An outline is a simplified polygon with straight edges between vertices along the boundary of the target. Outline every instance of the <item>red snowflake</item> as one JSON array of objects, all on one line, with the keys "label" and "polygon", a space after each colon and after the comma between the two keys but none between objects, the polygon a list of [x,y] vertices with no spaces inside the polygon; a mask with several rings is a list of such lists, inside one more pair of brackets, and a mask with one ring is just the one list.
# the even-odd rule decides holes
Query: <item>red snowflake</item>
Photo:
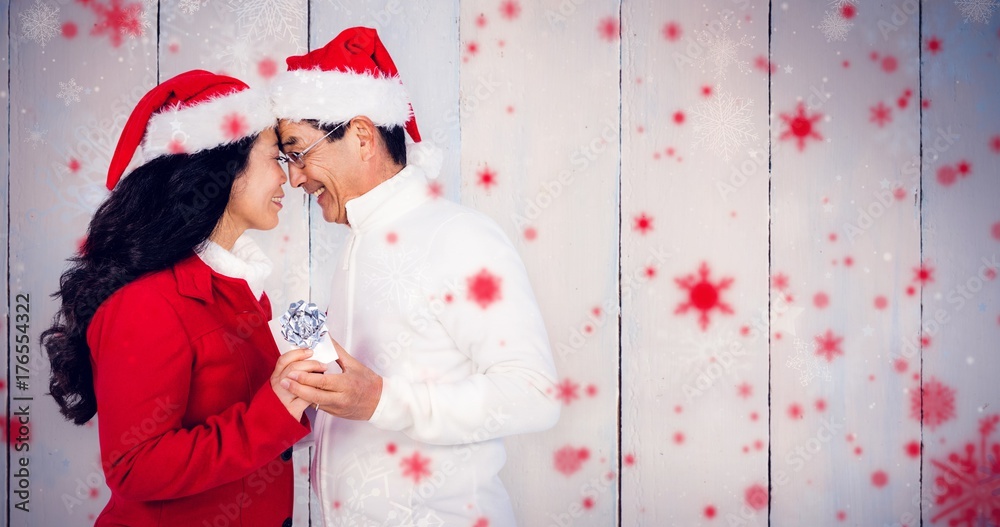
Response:
[{"label": "red snowflake", "polygon": [[574,400],[579,399],[578,391],[579,385],[571,380],[569,379],[564,379],[557,387],[557,393],[556,398],[563,402],[563,404],[568,405]]},{"label": "red snowflake", "polygon": [[642,213],[634,219],[633,229],[644,235],[649,231],[653,229],[653,217],[648,216],[644,213]]},{"label": "red snowflake", "polygon": [[97,36],[108,34],[113,47],[119,47],[126,36],[133,37],[141,36],[143,32],[143,3],[137,2],[124,4],[122,0],[111,0],[109,5],[103,4],[96,0],[76,0],[81,4],[87,7],[98,17],[98,21],[92,26],[91,35]]},{"label": "red snowflake", "polygon": [[991,414],[980,421],[978,445],[971,441],[966,444],[963,451],[950,453],[946,460],[931,460],[931,464],[936,470],[935,487],[941,491],[935,499],[935,504],[941,508],[931,519],[932,524],[946,518],[948,526],[959,526],[1000,525],[1000,442],[990,440],[1000,421],[1000,414]]},{"label": "red snowflake", "polygon": [[619,38],[620,30],[619,20],[614,17],[606,17],[599,22],[598,31],[602,39],[611,42],[616,40]]},{"label": "red snowflake", "polygon": [[738,395],[743,398],[749,398],[752,394],[752,387],[748,382],[744,382],[738,386]]},{"label": "red snowflake", "polygon": [[854,18],[857,14],[857,10],[854,5],[849,3],[845,3],[841,8],[841,15],[845,20],[849,20]]},{"label": "red snowflake", "polygon": [[489,520],[485,517],[479,517],[473,525],[472,527],[489,527]]},{"label": "red snowflake", "polygon": [[688,298],[686,302],[679,304],[674,314],[685,314],[691,307],[699,311],[699,324],[702,330],[707,330],[709,322],[709,312],[714,309],[718,309],[721,313],[732,314],[733,310],[729,305],[721,300],[720,293],[732,284],[733,278],[723,278],[716,284],[710,283],[709,278],[710,271],[706,262],[702,262],[697,275],[691,274],[684,277],[674,279],[678,286],[688,292]]},{"label": "red snowflake", "polygon": [[478,179],[477,184],[481,185],[488,191],[492,185],[496,185],[496,172],[492,170],[487,166],[477,173]]},{"label": "red snowflake", "polygon": [[911,417],[919,421],[922,419],[923,423],[932,431],[945,422],[955,417],[955,390],[932,377],[929,381],[925,382],[920,389],[911,391]]},{"label": "red snowflake", "polygon": [[428,195],[433,198],[440,198],[443,194],[443,188],[442,184],[436,181],[428,182]]},{"label": "red snowflake", "polygon": [[474,55],[478,53],[479,49],[478,43],[474,41],[470,42],[466,45],[466,50],[470,55]]},{"label": "red snowflake", "polygon": [[79,171],[81,167],[80,161],[75,158],[71,158],[67,164],[68,169],[72,172],[75,173]]},{"label": "red snowflake", "polygon": [[882,102],[880,101],[877,106],[870,108],[871,115],[870,116],[870,122],[877,124],[880,128],[891,121],[891,107],[887,106]]},{"label": "red snowflake", "polygon": [[832,362],[836,355],[843,355],[840,345],[844,338],[837,336],[828,329],[826,333],[815,337],[817,345],[816,355],[825,357],[828,362]]},{"label": "red snowflake", "polygon": [[581,467],[583,462],[589,458],[589,450],[585,448],[576,448],[568,445],[554,452],[554,463],[556,470],[567,476],[569,476],[578,471]]},{"label": "red snowflake", "polygon": [[238,113],[230,113],[223,118],[222,129],[224,136],[230,140],[236,140],[244,136],[250,128],[245,117]]},{"label": "red snowflake", "polygon": [[822,118],[822,114],[818,113],[807,115],[804,102],[799,102],[795,114],[780,113],[780,118],[787,127],[779,136],[779,140],[784,140],[792,137],[797,143],[797,147],[799,151],[804,151],[806,140],[810,138],[817,140],[822,140],[823,138],[815,129],[815,124]]},{"label": "red snowflake", "polygon": [[926,41],[926,46],[927,51],[934,55],[942,51],[942,41],[937,36],[933,36]]},{"label": "red snowflake", "polygon": [[500,7],[500,11],[503,17],[509,20],[512,20],[518,17],[521,11],[521,7],[519,3],[515,0],[507,0],[502,3]]},{"label": "red snowflake", "polygon": [[680,37],[682,33],[681,26],[676,22],[672,21],[667,23],[663,26],[662,32],[666,40],[673,42],[677,41]]},{"label": "red snowflake", "polygon": [[772,277],[772,288],[780,291],[784,291],[788,286],[788,277],[782,273],[778,273]]},{"label": "red snowflake", "polygon": [[490,273],[487,269],[482,269],[479,273],[471,277],[467,278],[468,292],[468,298],[478,304],[484,309],[488,308],[491,304],[499,300],[501,293],[500,289],[501,279]]},{"label": "red snowflake", "polygon": [[767,508],[769,499],[768,494],[767,487],[760,484],[755,484],[746,489],[745,494],[745,499],[748,506],[755,510],[762,510]]},{"label": "red snowflake", "polygon": [[990,140],[990,147],[993,152],[1000,154],[1000,135],[994,135]]},{"label": "red snowflake", "polygon": [[269,57],[265,57],[258,62],[257,66],[258,74],[265,79],[270,79],[276,75],[278,71],[278,66],[275,60]]},{"label": "red snowflake", "polygon": [[431,459],[426,457],[422,457],[419,452],[414,452],[412,456],[408,457],[402,459],[400,465],[403,471],[403,476],[412,478],[415,483],[419,483],[421,478],[432,474],[429,469]]},{"label": "red snowflake", "polygon": [[934,269],[926,265],[922,264],[919,268],[914,268],[914,278],[911,280],[915,282],[920,282],[922,285],[933,281],[933,273]]}]

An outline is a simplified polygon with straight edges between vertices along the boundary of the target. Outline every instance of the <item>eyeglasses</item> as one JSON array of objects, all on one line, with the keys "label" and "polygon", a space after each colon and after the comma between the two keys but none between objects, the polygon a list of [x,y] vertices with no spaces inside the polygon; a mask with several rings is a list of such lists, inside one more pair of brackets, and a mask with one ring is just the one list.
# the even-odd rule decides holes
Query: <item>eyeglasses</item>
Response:
[{"label": "eyeglasses", "polygon": [[277,159],[279,162],[288,163],[300,169],[305,168],[305,157],[310,151],[324,140],[335,131],[345,124],[346,122],[338,125],[325,134],[325,135],[301,151],[296,151],[288,152],[283,155],[279,155]]}]

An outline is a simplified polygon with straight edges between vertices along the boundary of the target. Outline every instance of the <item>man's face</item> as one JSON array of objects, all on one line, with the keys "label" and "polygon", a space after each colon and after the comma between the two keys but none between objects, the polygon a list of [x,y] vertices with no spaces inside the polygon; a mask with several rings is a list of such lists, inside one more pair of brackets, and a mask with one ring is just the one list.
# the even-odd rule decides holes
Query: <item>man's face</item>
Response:
[{"label": "man's face", "polygon": [[[348,122],[344,126],[348,128],[343,138],[333,142],[324,139],[306,153],[303,159],[305,166],[300,168],[291,163],[288,164],[290,184],[294,187],[301,187],[309,194],[315,197],[326,221],[347,225],[346,202],[362,195],[368,190],[363,183],[365,174],[357,139],[351,126]],[[281,120],[278,127],[281,152],[301,152],[325,135],[326,131],[317,128],[307,122],[296,122]]]}]

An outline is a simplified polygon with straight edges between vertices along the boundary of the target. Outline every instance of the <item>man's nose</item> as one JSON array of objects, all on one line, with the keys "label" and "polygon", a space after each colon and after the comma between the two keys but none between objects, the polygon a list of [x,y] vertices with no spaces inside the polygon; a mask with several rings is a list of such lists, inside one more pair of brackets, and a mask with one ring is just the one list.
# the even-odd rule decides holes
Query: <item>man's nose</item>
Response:
[{"label": "man's nose", "polygon": [[299,168],[289,163],[288,167],[289,177],[289,181],[292,187],[297,188],[301,187],[306,181],[306,177],[303,171]]}]

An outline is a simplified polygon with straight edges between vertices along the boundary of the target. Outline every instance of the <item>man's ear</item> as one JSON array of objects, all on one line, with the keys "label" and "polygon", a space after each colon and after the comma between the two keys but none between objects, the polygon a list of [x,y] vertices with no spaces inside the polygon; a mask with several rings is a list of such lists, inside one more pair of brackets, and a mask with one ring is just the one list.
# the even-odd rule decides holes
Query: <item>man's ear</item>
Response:
[{"label": "man's ear", "polygon": [[351,126],[355,128],[355,134],[357,139],[362,161],[368,161],[375,156],[376,150],[375,138],[377,135],[377,129],[373,122],[365,116],[359,116],[352,120]]}]

